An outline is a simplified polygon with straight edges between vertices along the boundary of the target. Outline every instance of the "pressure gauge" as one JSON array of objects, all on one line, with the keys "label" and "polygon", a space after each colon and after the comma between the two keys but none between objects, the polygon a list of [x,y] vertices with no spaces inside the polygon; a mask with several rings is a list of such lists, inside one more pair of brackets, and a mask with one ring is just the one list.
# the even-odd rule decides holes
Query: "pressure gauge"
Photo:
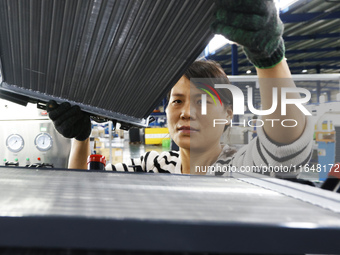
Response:
[{"label": "pressure gauge", "polygon": [[22,150],[24,146],[24,139],[18,134],[12,134],[8,136],[6,140],[6,145],[8,149],[12,152],[16,153]]},{"label": "pressure gauge", "polygon": [[47,151],[51,149],[53,144],[53,140],[51,136],[47,133],[41,133],[37,135],[35,139],[35,145],[38,150],[43,151]]}]

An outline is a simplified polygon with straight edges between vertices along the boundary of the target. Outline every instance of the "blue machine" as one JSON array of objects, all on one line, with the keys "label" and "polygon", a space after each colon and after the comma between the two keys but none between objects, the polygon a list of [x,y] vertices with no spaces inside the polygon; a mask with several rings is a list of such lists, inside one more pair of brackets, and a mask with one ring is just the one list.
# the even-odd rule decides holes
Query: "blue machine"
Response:
[{"label": "blue machine", "polygon": [[318,163],[321,167],[321,170],[319,174],[319,180],[322,181],[326,180],[329,172],[331,168],[335,161],[335,142],[327,142],[319,141],[318,144]]}]

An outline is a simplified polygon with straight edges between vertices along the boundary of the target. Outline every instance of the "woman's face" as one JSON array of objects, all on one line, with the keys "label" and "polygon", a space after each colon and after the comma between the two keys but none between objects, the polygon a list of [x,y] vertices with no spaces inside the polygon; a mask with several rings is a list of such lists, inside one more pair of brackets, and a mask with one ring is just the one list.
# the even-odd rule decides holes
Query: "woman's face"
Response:
[{"label": "woman's face", "polygon": [[[217,125],[214,127],[214,119],[227,119],[228,115],[227,111],[223,105],[219,104],[215,105],[212,98],[208,95],[207,98],[207,115],[201,115],[201,95],[205,93],[190,82],[186,77],[182,76],[181,78],[172,89],[171,92],[168,106],[166,110],[169,130],[171,137],[180,148],[204,151],[218,145],[225,126],[223,125]],[[229,111],[230,116],[233,114]]]}]

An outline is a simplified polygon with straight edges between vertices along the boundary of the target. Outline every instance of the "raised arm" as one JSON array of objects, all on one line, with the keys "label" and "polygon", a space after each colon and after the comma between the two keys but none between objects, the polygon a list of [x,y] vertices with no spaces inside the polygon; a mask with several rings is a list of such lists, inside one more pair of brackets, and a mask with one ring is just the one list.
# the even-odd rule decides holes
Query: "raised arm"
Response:
[{"label": "raised arm", "polygon": [[[269,109],[272,105],[272,87],[278,87],[278,102],[277,107],[274,113],[261,117],[264,121],[264,131],[271,140],[283,144],[289,144],[295,141],[300,137],[304,130],[306,121],[306,117],[296,105],[287,105],[286,115],[281,115],[281,96],[280,89],[284,87],[296,87],[292,79],[288,65],[285,59],[284,59],[273,68],[265,69],[256,68],[259,79],[260,87],[261,104],[263,109]],[[294,127],[284,127],[280,122],[285,119],[292,119],[296,121],[297,125]],[[300,93],[289,93],[287,99],[300,98]],[[294,122],[290,121],[286,125],[294,125]],[[269,120],[273,119],[278,121],[273,122],[264,120]]]},{"label": "raised arm", "polygon": [[[264,130],[269,139],[277,143],[288,144],[293,142],[299,138],[304,130],[306,119],[305,115],[294,105],[287,105],[287,115],[281,115],[281,88],[286,87],[295,87],[290,71],[284,57],[285,53],[285,49],[282,36],[284,27],[279,17],[278,11],[273,0],[217,0],[217,5],[216,20],[212,25],[213,32],[222,34],[230,40],[235,42],[242,46],[245,53],[248,59],[256,68],[259,79],[262,110],[270,109],[272,105],[272,90],[275,86],[278,90],[278,104],[275,112],[269,115],[264,115],[260,118],[264,121]],[[284,119],[293,119],[297,121],[296,127],[283,127],[280,122]],[[300,98],[300,93],[288,93],[287,98]],[[295,123],[290,123],[286,125],[295,125]],[[276,121],[267,121],[270,119]]]}]

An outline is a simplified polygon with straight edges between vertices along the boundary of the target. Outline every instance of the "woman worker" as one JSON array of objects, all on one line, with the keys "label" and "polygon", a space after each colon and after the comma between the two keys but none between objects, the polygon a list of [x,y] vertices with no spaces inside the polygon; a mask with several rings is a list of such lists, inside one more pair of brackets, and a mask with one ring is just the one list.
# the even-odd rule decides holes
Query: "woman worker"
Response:
[{"label": "woman worker", "polygon": [[[280,88],[287,87],[295,87],[287,64],[284,57],[283,27],[273,0],[224,0],[217,3],[216,21],[212,24],[212,28],[216,33],[220,33],[230,40],[242,45],[248,58],[256,68],[260,83],[261,104],[263,109],[269,109],[272,104],[272,87],[278,87],[278,106],[276,110],[264,118],[277,120],[288,119],[297,120],[297,125],[293,127],[286,127],[279,125],[275,125],[270,121],[264,121],[263,127],[257,129],[258,136],[236,153],[227,146],[222,148],[220,144],[220,138],[225,129],[225,125],[213,125],[213,119],[225,119],[231,121],[233,114],[232,103],[233,99],[229,90],[225,89],[215,89],[222,99],[222,104],[213,104],[207,96],[207,115],[201,114],[201,94],[207,93],[201,89],[201,85],[190,82],[190,78],[219,78],[229,83],[228,79],[224,72],[219,66],[212,62],[197,61],[193,63],[172,89],[170,93],[169,104],[166,111],[170,136],[180,148],[179,152],[170,151],[159,154],[154,151],[148,152],[137,159],[133,159],[129,162],[106,166],[106,170],[129,171],[141,171],[165,173],[190,174],[206,174],[206,171],[196,171],[208,166],[254,166],[261,167],[289,166],[290,173],[270,173],[279,177],[290,177],[298,175],[297,169],[308,162],[311,157],[313,124],[295,105],[287,105],[287,114],[281,117]],[[55,102],[50,102],[48,109],[49,115],[58,131],[66,137],[75,139],[71,150],[69,168],[86,169],[86,158],[90,154],[89,141],[91,127],[89,117],[76,106],[70,106],[67,102],[57,106]],[[300,98],[299,93],[290,93],[289,98]],[[212,83],[205,88],[211,88]]]}]

